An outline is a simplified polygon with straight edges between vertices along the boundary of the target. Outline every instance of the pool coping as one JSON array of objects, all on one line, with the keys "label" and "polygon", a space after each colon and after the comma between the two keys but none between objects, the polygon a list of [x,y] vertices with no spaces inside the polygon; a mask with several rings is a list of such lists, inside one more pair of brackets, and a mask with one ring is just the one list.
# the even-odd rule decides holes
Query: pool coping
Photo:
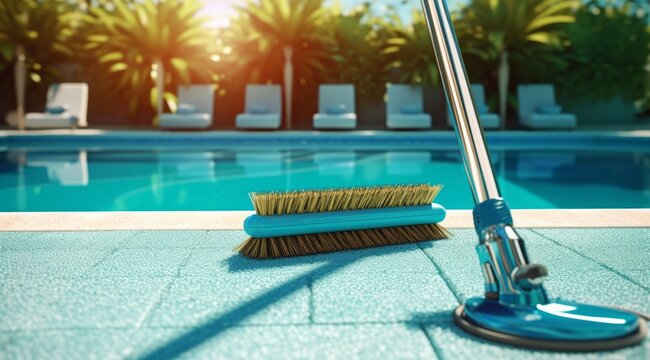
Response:
[{"label": "pool coping", "polygon": [[[132,211],[130,212],[16,212],[0,213],[0,231],[88,231],[111,230],[241,230],[243,221],[253,211]],[[569,209],[525,210],[512,210],[516,226],[524,228],[611,228],[650,227],[650,209]],[[473,228],[471,210],[448,210],[448,215],[442,225],[451,228]]]},{"label": "pool coping", "polygon": [[[142,149],[161,147],[183,148],[187,147],[198,148],[268,147],[298,149],[337,145],[349,148],[383,148],[387,146],[398,148],[425,148],[458,149],[457,141],[453,130],[398,131],[372,130],[332,131],[183,131],[69,129],[61,130],[0,131],[0,149],[69,148],[108,148],[112,147]],[[629,130],[623,131],[601,130],[576,130],[569,131],[528,131],[520,130],[498,131],[486,131],[486,137],[492,149],[497,150],[501,148],[537,149],[549,147],[568,149],[594,147],[599,149],[640,148],[650,149],[650,130]]]}]

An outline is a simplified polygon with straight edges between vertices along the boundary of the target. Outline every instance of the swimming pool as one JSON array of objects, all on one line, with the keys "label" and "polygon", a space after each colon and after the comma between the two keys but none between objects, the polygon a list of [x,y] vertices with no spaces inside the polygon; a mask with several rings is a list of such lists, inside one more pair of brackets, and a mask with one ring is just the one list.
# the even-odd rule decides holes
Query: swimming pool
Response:
[{"label": "swimming pool", "polygon": [[[446,185],[437,201],[451,209],[470,209],[473,205],[466,176],[451,134],[430,136],[407,134],[392,135],[392,142],[360,134],[355,138],[330,135],[311,142],[295,138],[279,138],[261,134],[246,135],[238,144],[232,137],[224,137],[233,143],[204,141],[206,137],[168,135],[173,141],[151,143],[146,137],[107,138],[103,136],[82,139],[63,136],[39,140],[38,136],[9,139],[0,155],[0,211],[123,211],[168,210],[251,210],[248,192],[429,182]],[[565,208],[650,208],[650,148],[647,141],[626,143],[619,140],[601,141],[599,146],[585,146],[585,139],[574,135],[558,145],[558,138],[545,139],[539,136],[520,137],[518,141],[500,135],[490,138],[493,164],[503,193],[513,208],[536,209]],[[395,137],[409,137],[409,142]],[[275,140],[259,140],[264,136]]]}]

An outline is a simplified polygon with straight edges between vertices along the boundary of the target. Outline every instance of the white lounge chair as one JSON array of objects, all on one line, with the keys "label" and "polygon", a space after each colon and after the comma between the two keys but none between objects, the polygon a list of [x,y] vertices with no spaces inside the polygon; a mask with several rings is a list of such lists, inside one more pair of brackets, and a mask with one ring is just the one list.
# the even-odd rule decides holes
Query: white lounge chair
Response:
[{"label": "white lounge chair", "polygon": [[[477,109],[479,115],[479,119],[482,125],[483,129],[498,129],[500,126],[501,120],[499,115],[495,113],[491,113],[487,104],[485,100],[485,91],[483,85],[479,84],[471,84],[471,90]],[[454,126],[451,115],[447,117],[449,126],[453,128]],[[451,114],[450,112],[447,114]]]},{"label": "white lounge chair", "polygon": [[281,87],[278,85],[248,85],[246,91],[245,108],[245,112],[236,116],[236,124],[237,128],[278,129],[281,124],[281,115],[282,111],[281,98]]},{"label": "white lounge chair", "polygon": [[60,84],[54,84],[49,87],[47,95],[46,111],[42,113],[29,113],[25,114],[25,127],[33,129],[36,128],[66,128],[87,127],[87,118],[88,96],[89,92],[87,83],[62,83]]},{"label": "white lounge chair", "polygon": [[190,86],[183,86],[179,88],[178,93],[179,104],[176,113],[161,114],[159,121],[159,128],[208,128],[212,123],[213,115],[214,85],[192,85]]},{"label": "white lounge chair", "polygon": [[339,85],[321,85],[319,88],[319,108],[318,113],[313,116],[313,127],[319,129],[352,129],[356,127],[357,120],[357,116],[355,112],[355,92],[354,85],[345,84]]},{"label": "white lounge chair", "polygon": [[432,123],[431,116],[423,111],[423,102],[422,87],[414,85],[402,85],[390,84],[387,90],[388,99],[387,104],[387,128],[392,129],[417,128],[430,128]]},{"label": "white lounge chair", "polygon": [[63,186],[86,186],[89,182],[89,176],[86,150],[76,152],[28,152],[25,164],[29,167],[46,167],[48,179]]},{"label": "white lounge chair", "polygon": [[555,103],[554,87],[550,84],[538,84],[536,85],[519,85],[517,89],[520,123],[524,126],[535,129],[546,129],[550,128],[571,129],[576,127],[577,122],[575,114],[562,113],[562,108]]}]

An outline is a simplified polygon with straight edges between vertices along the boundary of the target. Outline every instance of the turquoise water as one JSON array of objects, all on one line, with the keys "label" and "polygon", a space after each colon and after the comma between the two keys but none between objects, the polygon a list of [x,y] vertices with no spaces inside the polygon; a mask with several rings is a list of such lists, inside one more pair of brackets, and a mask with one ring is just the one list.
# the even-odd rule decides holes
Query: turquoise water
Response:
[{"label": "turquoise water", "polygon": [[[161,150],[152,151],[10,150],[0,153],[0,211],[87,211],[142,210],[240,210],[252,208],[247,193],[254,191],[272,191],[317,188],[430,182],[446,185],[437,201],[451,209],[470,209],[473,205],[465,173],[456,150],[414,150],[388,151],[382,150],[334,151],[330,149],[304,150]],[[650,153],[642,151],[530,150],[505,150],[492,153],[492,158],[502,191],[513,208],[650,208]]]}]

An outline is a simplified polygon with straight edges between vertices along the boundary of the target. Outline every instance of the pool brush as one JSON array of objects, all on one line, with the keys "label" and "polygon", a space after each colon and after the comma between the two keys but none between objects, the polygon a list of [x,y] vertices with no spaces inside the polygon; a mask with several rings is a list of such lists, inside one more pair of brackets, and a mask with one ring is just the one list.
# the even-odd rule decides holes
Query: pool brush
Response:
[{"label": "pool brush", "polygon": [[244,223],[244,230],[250,237],[235,249],[244,255],[255,258],[274,258],[307,255],[344,250],[414,242],[447,238],[450,234],[438,223],[445,219],[446,210],[440,205],[432,202],[443,187],[439,185],[411,185],[384,186],[342,189],[308,190],[293,192],[250,193],[250,197],[256,213],[248,217]]}]

